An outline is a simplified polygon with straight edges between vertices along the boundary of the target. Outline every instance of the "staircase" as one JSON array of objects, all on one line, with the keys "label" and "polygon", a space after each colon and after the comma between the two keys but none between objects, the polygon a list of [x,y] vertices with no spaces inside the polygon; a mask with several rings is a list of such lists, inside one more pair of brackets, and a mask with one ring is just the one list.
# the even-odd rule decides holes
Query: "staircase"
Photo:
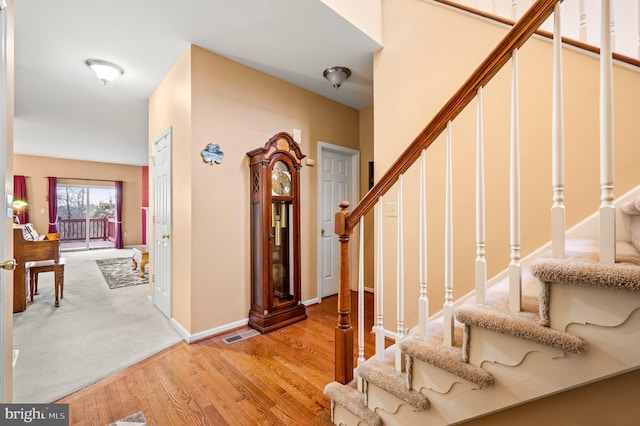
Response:
[{"label": "staircase", "polygon": [[[354,378],[353,371],[353,333],[350,323],[348,240],[356,226],[363,226],[362,216],[375,208],[378,218],[382,217],[382,198],[392,186],[398,187],[398,265],[403,265],[402,218],[403,175],[415,164],[420,167],[422,200],[425,151],[442,132],[447,135],[447,163],[450,159],[452,122],[473,98],[482,112],[482,89],[509,59],[517,65],[517,51],[554,10],[558,14],[558,0],[540,0],[527,11],[505,38],[411,144],[380,181],[350,213],[345,203],[336,217],[336,230],[341,242],[341,276],[336,337],[336,381],[327,385],[324,392],[332,401],[332,422],[341,425],[430,425],[455,424],[640,368],[640,253],[640,186],[614,201],[613,196],[613,164],[609,162],[613,140],[607,136],[609,113],[604,105],[601,138],[601,204],[598,211],[579,226],[565,231],[562,161],[554,156],[554,205],[552,209],[552,241],[525,259],[520,259],[518,139],[517,121],[512,123],[511,214],[510,263],[504,273],[487,283],[484,256],[484,191],[482,155],[478,153],[478,169],[476,291],[454,302],[452,274],[450,170],[446,182],[445,298],[442,313],[429,317],[425,273],[422,258],[426,254],[425,206],[420,202],[420,315],[419,325],[405,334],[402,302],[398,304],[398,328],[395,345],[385,348],[382,314],[383,283],[376,281],[376,355],[365,361],[361,342]],[[611,67],[611,51],[605,39],[602,48],[603,79],[601,97],[607,104],[607,67]],[[554,152],[562,152],[561,114],[554,115]],[[562,110],[562,90],[560,80],[554,80],[554,111]],[[397,300],[404,300],[403,275],[398,273]],[[377,220],[377,251],[382,256],[381,221]],[[555,38],[553,55],[561,55],[561,45]],[[597,229],[601,240],[593,240],[593,228]],[[512,106],[517,112],[517,86]],[[477,152],[482,153],[482,139],[480,135]],[[384,262],[377,257],[377,269]],[[362,277],[358,289],[363,292]]]}]

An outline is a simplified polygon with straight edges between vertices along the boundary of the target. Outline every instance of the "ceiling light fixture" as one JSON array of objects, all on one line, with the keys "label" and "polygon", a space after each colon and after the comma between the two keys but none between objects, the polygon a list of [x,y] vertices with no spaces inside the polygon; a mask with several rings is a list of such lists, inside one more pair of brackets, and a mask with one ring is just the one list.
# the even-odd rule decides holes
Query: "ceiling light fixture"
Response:
[{"label": "ceiling light fixture", "polygon": [[351,70],[348,68],[340,66],[333,66],[335,67],[330,67],[324,70],[323,75],[337,90],[347,78],[348,79],[351,74]]},{"label": "ceiling light fixture", "polygon": [[124,73],[124,70],[119,66],[113,63],[107,61],[96,59],[89,59],[84,62],[89,68],[95,72],[97,76],[105,85]]}]

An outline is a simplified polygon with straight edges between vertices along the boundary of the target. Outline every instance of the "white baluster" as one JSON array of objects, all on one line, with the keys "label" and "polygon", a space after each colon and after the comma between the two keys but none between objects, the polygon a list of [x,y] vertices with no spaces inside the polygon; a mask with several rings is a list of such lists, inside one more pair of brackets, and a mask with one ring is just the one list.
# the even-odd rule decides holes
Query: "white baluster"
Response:
[{"label": "white baluster", "polygon": [[611,48],[612,52],[616,51],[616,33],[615,28],[616,24],[615,15],[615,2],[611,2],[610,5],[610,24],[611,44]]},{"label": "white baluster", "polygon": [[377,361],[384,362],[385,338],[385,333],[383,319],[384,297],[384,274],[383,237],[383,201],[381,196],[377,205],[377,228],[376,261],[376,285],[375,289],[376,303],[376,324],[374,328],[375,334],[375,352]]},{"label": "white baluster", "polygon": [[516,0],[512,0],[511,5],[511,17],[513,21],[517,21],[518,19],[518,1]]},{"label": "white baluster", "polygon": [[637,41],[637,58],[640,58],[640,0],[638,0],[637,5],[637,12],[636,27],[638,28]]},{"label": "white baluster", "polygon": [[364,351],[364,327],[365,319],[364,292],[364,216],[360,217],[359,230],[359,260],[358,293],[358,354],[357,365],[359,366],[365,362]]},{"label": "white baluster", "polygon": [[611,20],[610,15],[611,11],[610,0],[602,0],[601,27],[600,78],[600,170],[601,202],[599,211],[600,219],[600,262],[608,264],[615,264],[615,207],[613,203],[614,171],[614,140],[613,117],[613,86],[612,63],[611,35],[608,30]]},{"label": "white baluster", "polygon": [[[364,216],[361,216],[359,223],[359,243],[358,274],[358,296],[357,300],[358,308],[358,327],[357,331],[358,337],[358,350],[357,367],[359,367],[365,362],[364,353]],[[357,387],[360,392],[364,392],[364,382],[359,373],[358,368],[356,368],[357,382]]]},{"label": "white baluster", "polygon": [[419,332],[421,336],[428,336],[429,320],[429,303],[427,289],[427,213],[426,174],[426,150],[422,150],[420,162],[420,195],[419,226],[420,242],[419,246],[420,274],[419,314]]},{"label": "white baluster", "polygon": [[[398,177],[398,192],[397,245],[397,339],[396,343],[399,343],[405,337],[404,322],[404,251],[403,247],[404,243],[403,232],[403,174]],[[396,351],[396,371],[405,372],[405,358],[397,344]]]},{"label": "white baluster", "polygon": [[486,269],[487,266],[485,254],[486,235],[485,228],[485,190],[484,167],[483,110],[482,87],[478,88],[477,103],[477,129],[476,152],[476,249],[475,272],[475,294],[476,303],[481,304],[485,304],[487,274]]},{"label": "white baluster", "polygon": [[510,240],[511,260],[509,266],[509,281],[510,285],[509,296],[509,306],[512,311],[517,312],[521,310],[521,276],[520,253],[520,172],[519,149],[519,110],[518,106],[519,102],[518,85],[518,49],[514,49],[512,56],[512,85],[511,108],[511,131],[510,164]]},{"label": "white baluster", "polygon": [[453,346],[454,336],[454,319],[453,296],[453,219],[452,186],[452,124],[450,120],[447,124],[446,135],[446,162],[445,160],[446,174],[445,205],[445,267],[444,271],[445,291],[445,299],[443,309],[443,340],[445,345]]},{"label": "white baluster", "polygon": [[579,3],[579,41],[586,43],[588,34],[587,19],[586,11],[585,6],[585,0],[580,0]]},{"label": "white baluster", "polygon": [[560,3],[555,4],[554,23],[553,52],[553,94],[552,117],[552,173],[553,205],[551,210],[552,242],[552,257],[557,258],[563,258],[565,251],[565,216],[564,193],[564,128],[563,105],[562,52]]}]

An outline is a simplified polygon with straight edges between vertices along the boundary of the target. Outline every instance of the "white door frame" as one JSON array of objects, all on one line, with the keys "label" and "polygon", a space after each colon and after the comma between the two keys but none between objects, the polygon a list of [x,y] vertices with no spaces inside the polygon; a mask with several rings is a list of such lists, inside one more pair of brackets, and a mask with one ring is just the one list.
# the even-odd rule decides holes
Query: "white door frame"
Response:
[{"label": "white door frame", "polygon": [[[322,247],[321,234],[321,214],[323,210],[322,184],[322,168],[324,153],[328,151],[336,152],[351,157],[351,179],[350,184],[353,198],[349,211],[352,211],[355,206],[360,199],[360,152],[354,149],[332,144],[326,142],[318,141],[317,146],[318,157],[317,196],[317,234],[317,257],[318,301],[322,302],[322,273],[320,259]],[[358,261],[357,257],[359,240],[359,227],[356,228],[350,238],[350,248],[349,252],[350,260],[350,271],[351,289],[357,282],[358,266]],[[339,206],[334,206],[336,212],[339,210]],[[338,269],[337,273],[339,273],[339,265],[335,265]]]},{"label": "white door frame", "polygon": [[[8,28],[8,15],[6,0],[0,0],[0,152],[1,156],[0,163],[0,183],[4,189],[0,193],[1,197],[0,204],[1,208],[0,235],[0,261],[5,261],[7,257],[6,249],[8,221],[7,216],[7,190],[6,186],[7,176],[8,132],[9,113],[8,102],[8,54],[7,50]],[[0,320],[2,324],[0,328],[0,403],[12,402],[12,356],[13,346],[12,342],[13,282],[7,279],[7,275],[12,278],[12,274],[7,274],[0,269]]]},{"label": "white door frame", "polygon": [[[169,249],[169,261],[164,270],[167,276],[164,278],[168,284],[169,301],[168,312],[165,312],[158,308],[168,319],[172,319],[172,248],[172,228],[169,232],[170,236]],[[152,143],[152,159],[154,167],[152,169],[152,181],[154,185],[156,180],[155,155],[155,147],[157,143],[163,139],[168,138],[169,152],[171,156],[172,149],[172,128],[171,126],[155,137]],[[157,201],[153,196],[151,205],[152,209],[149,213],[154,218],[152,221],[152,241],[147,243],[149,248],[155,248],[159,230],[155,222],[156,213],[155,210],[155,204]],[[155,277],[159,268],[152,268],[153,272],[150,278],[152,291],[151,296],[153,305],[157,307]],[[171,201],[172,199],[172,155],[169,162],[169,187],[168,189]],[[169,206],[170,211],[169,216],[171,217],[169,225],[171,229],[172,227],[172,200]],[[155,187],[153,187],[153,193],[155,193]]]}]

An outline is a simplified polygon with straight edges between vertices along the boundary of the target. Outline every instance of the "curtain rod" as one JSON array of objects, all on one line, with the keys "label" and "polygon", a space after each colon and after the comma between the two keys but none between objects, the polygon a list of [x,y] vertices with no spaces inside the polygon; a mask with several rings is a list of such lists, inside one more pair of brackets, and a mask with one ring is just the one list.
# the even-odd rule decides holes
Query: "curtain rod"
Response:
[{"label": "curtain rod", "polygon": [[[56,179],[69,180],[89,181],[94,181],[111,182],[115,183],[117,181],[115,180],[100,179],[86,178],[78,178],[60,177],[56,177]],[[45,177],[43,178],[47,178],[49,177]]]}]

